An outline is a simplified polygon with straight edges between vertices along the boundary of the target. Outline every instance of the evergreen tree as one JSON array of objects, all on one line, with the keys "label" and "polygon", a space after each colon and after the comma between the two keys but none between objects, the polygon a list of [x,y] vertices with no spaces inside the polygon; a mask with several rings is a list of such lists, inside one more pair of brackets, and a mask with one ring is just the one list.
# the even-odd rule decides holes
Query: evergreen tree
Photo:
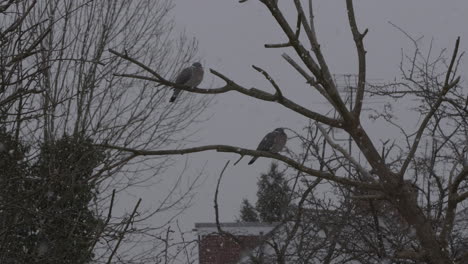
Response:
[{"label": "evergreen tree", "polygon": [[257,184],[258,188],[257,195],[258,199],[256,204],[256,208],[259,213],[262,222],[274,222],[281,221],[287,213],[288,209],[290,190],[283,173],[278,170],[278,166],[276,163],[272,163],[268,172],[261,175],[261,177]]},{"label": "evergreen tree", "polygon": [[250,204],[250,203],[247,199],[243,198],[240,213],[240,221],[245,222],[259,222],[258,215],[254,206]]},{"label": "evergreen tree", "polygon": [[0,171],[0,186],[2,190],[0,197],[3,207],[0,211],[0,230],[4,232],[0,236],[4,242],[2,248],[2,259],[7,263],[88,263],[92,257],[90,250],[96,236],[96,227],[101,221],[88,206],[96,194],[95,184],[91,177],[93,170],[102,162],[103,154],[95,149],[91,144],[91,140],[74,137],[65,136],[59,140],[42,145],[37,159],[32,162],[23,158],[27,150],[20,142],[16,142],[8,133],[0,131],[0,142],[6,146],[8,151],[0,152],[0,161],[5,164]]},{"label": "evergreen tree", "polygon": [[100,220],[89,207],[91,201],[95,198],[96,192],[95,181],[91,178],[94,169],[100,165],[104,157],[102,152],[96,150],[91,141],[80,136],[65,136],[55,142],[44,145],[41,149],[40,158],[35,167],[35,172],[44,185],[45,194],[36,205],[42,216],[43,225],[41,229],[43,239],[51,245],[48,258],[49,263],[88,263],[91,259],[90,248],[96,236],[95,232]]},{"label": "evergreen tree", "polygon": [[32,219],[37,212],[31,205],[35,200],[35,192],[30,190],[27,186],[35,179],[29,176],[31,170],[29,164],[24,161],[22,153],[26,152],[28,149],[3,127],[0,127],[0,142],[2,145],[2,152],[0,152],[0,191],[0,240],[3,241],[0,251],[1,252],[1,263],[26,263],[30,260],[37,241],[35,234],[37,230],[37,226]]}]

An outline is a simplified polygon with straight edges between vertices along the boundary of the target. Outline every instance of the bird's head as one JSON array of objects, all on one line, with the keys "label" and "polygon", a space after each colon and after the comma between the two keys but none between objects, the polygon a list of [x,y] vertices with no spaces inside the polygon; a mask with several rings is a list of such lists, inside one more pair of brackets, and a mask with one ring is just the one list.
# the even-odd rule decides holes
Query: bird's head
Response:
[{"label": "bird's head", "polygon": [[276,128],[275,131],[277,132],[284,133],[284,129],[282,128]]},{"label": "bird's head", "polygon": [[193,67],[202,68],[202,67],[201,63],[197,62],[196,62],[192,64]]}]

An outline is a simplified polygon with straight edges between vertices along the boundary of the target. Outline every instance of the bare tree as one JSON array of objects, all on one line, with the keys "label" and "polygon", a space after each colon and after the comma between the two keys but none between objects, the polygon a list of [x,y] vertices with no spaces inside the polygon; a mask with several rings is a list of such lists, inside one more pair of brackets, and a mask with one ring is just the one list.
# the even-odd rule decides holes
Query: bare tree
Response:
[{"label": "bare tree", "polygon": [[[199,175],[186,187],[181,184],[182,174],[173,181],[173,185],[158,203],[141,201],[128,213],[116,212],[120,192],[133,186],[157,184],[159,176],[174,163],[170,157],[144,158],[118,150],[101,151],[91,146],[97,141],[133,147],[154,148],[180,145],[189,134],[186,127],[199,121],[198,117],[208,104],[209,98],[202,98],[187,94],[176,104],[167,104],[170,91],[166,88],[144,80],[130,80],[113,73],[122,71],[140,73],[141,69],[109,52],[112,47],[143,61],[156,71],[172,76],[193,60],[197,48],[196,41],[183,34],[173,34],[173,22],[171,18],[172,0],[157,1],[137,0],[130,1],[56,0],[39,1],[31,0],[0,0],[0,14],[4,26],[0,34],[1,47],[0,132],[2,175],[2,188],[16,187],[10,191],[14,194],[7,202],[8,191],[2,195],[1,230],[2,261],[21,261],[19,256],[7,255],[15,250],[11,241],[16,227],[26,226],[31,218],[30,235],[25,234],[25,241],[32,241],[21,254],[23,258],[33,261],[44,261],[53,250],[58,250],[59,241],[45,231],[70,227],[70,237],[83,237],[85,251],[79,251],[80,261],[69,256],[69,261],[86,262],[90,260],[109,262],[114,260],[140,262],[165,260],[166,264],[179,258],[189,259],[191,241],[182,240],[178,245],[173,242],[175,219],[190,203]],[[88,221],[90,229],[76,234],[82,223]],[[49,263],[64,263],[62,259],[47,259]],[[157,225],[148,225],[153,221],[164,212]],[[76,214],[62,212],[73,207]],[[62,216],[63,225],[54,221]],[[89,214],[88,220],[83,220],[83,214]],[[19,215],[17,208],[24,208]],[[2,170],[7,165],[10,170]]]},{"label": "bare tree", "polygon": [[[358,29],[352,0],[346,0],[347,13],[358,59],[356,70],[358,77],[353,107],[347,106],[338,89],[321,49],[315,29],[312,1],[291,1],[297,12],[297,21],[289,23],[275,0],[259,0],[269,11],[288,39],[286,43],[265,45],[266,48],[293,48],[298,58],[293,60],[288,54],[281,55],[304,79],[308,86],[320,93],[334,109],[335,116],[322,114],[302,106],[287,98],[285,93],[270,74],[258,67],[252,66],[255,70],[263,74],[275,90],[274,94],[254,88],[249,89],[211,68],[210,73],[227,82],[223,87],[210,89],[185,87],[172,83],[161,73],[149,70],[144,64],[137,63],[144,70],[144,74],[128,76],[134,79],[148,80],[194,93],[207,94],[216,94],[234,91],[262,100],[275,102],[313,121],[313,126],[319,128],[322,139],[332,154],[323,156],[321,169],[314,169],[313,164],[294,157],[224,145],[209,145],[184,149],[158,150],[111,145],[104,142],[100,146],[129,152],[135,155],[165,155],[184,154],[211,150],[248,155],[274,158],[303,174],[342,190],[340,196],[344,198],[357,195],[357,199],[382,200],[391,212],[396,212],[404,224],[398,231],[403,233],[405,228],[409,228],[414,239],[409,243],[402,243],[391,252],[383,252],[378,246],[371,254],[382,261],[410,261],[418,263],[465,263],[468,255],[466,251],[461,249],[467,234],[455,228],[457,215],[461,213],[468,197],[467,186],[468,169],[467,164],[467,93],[461,87],[457,72],[460,55],[458,38],[449,60],[436,59],[436,63],[421,59],[427,58],[417,49],[414,56],[410,56],[410,68],[403,68],[403,82],[391,86],[396,90],[388,95],[393,97],[398,94],[412,94],[420,98],[418,108],[420,120],[416,128],[401,128],[402,141],[380,147],[370,139],[369,133],[361,124],[364,117],[362,113],[365,94],[373,91],[366,81],[366,52],[364,46],[364,39],[368,31]],[[328,136],[330,129],[341,130],[348,134],[359,151],[352,154]],[[425,196],[424,202],[414,198],[416,189]],[[134,63],[138,60],[121,53],[115,53],[123,58]],[[301,194],[310,194],[315,186],[311,183]],[[303,2],[308,2],[308,13],[303,6]],[[343,222],[341,226],[350,227],[350,222]],[[390,124],[395,124],[392,119],[386,118]],[[300,34],[305,34],[305,40],[299,38]],[[384,232],[376,230],[380,235]]]}]

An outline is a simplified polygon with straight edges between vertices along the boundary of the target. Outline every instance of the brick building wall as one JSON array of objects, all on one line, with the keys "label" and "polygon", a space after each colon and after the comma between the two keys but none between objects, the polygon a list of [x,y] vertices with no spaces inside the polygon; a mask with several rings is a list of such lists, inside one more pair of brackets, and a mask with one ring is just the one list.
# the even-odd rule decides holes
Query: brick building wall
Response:
[{"label": "brick building wall", "polygon": [[241,245],[228,236],[219,234],[215,223],[195,223],[195,230],[198,234],[199,264],[233,264],[238,263],[241,258],[249,255],[252,250],[258,247],[261,242],[261,238],[272,230],[277,223],[249,223],[245,222],[241,223],[221,223],[222,230],[236,236]]},{"label": "brick building wall", "polygon": [[237,236],[241,243],[244,248],[242,248],[234,241],[229,237],[216,234],[202,236],[199,242],[199,264],[234,264],[238,262],[243,255],[249,253],[247,252],[257,247],[260,237],[251,235],[249,236]]}]

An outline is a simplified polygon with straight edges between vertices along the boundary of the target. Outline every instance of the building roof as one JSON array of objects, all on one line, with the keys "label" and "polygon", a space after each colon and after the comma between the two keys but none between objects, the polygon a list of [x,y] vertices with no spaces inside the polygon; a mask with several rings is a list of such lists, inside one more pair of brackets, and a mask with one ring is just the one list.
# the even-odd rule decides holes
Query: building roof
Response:
[{"label": "building roof", "polygon": [[[219,224],[222,227],[273,227],[280,223],[276,223],[278,222],[271,223],[251,222],[224,222]],[[206,223],[195,223],[195,228],[217,227],[216,223],[208,223],[204,222]]]},{"label": "building roof", "polygon": [[[233,234],[237,235],[252,236],[265,235],[275,228],[279,223],[269,223],[247,222],[227,222],[225,223],[220,223],[220,227],[221,227],[223,231]],[[211,234],[218,233],[218,231],[216,223],[195,223],[195,227],[194,231],[198,232],[199,235],[207,235]]]}]

